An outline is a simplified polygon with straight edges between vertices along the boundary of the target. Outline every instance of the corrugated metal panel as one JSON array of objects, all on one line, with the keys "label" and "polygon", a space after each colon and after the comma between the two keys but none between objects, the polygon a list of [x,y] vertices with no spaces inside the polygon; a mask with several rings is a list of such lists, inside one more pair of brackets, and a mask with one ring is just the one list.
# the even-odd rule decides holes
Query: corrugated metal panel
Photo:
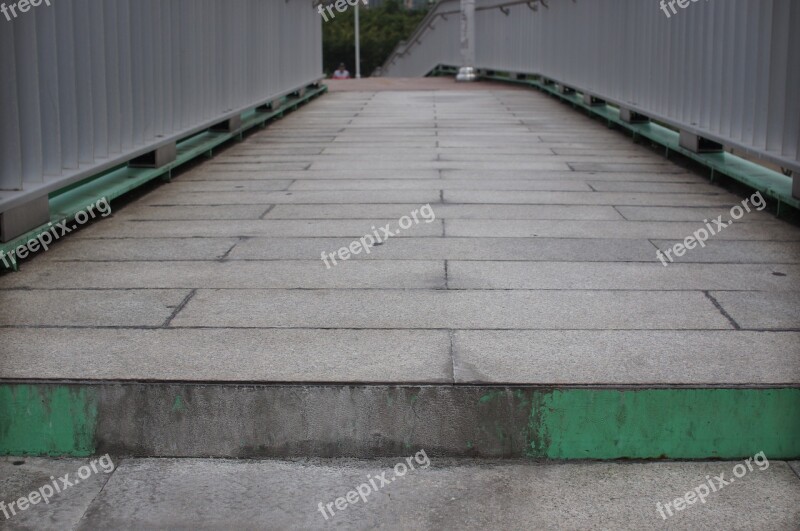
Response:
[{"label": "corrugated metal panel", "polygon": [[0,14],[0,190],[24,193],[0,193],[0,212],[21,197],[55,189],[116,160],[123,161],[167,141],[204,128],[235,113],[297,89],[322,78],[321,19],[308,0],[57,0],[31,9],[9,22]]},{"label": "corrugated metal panel", "polygon": [[[525,3],[496,0],[478,0],[477,20],[476,67],[485,69],[538,74],[697,133],[800,171],[800,40],[790,34],[800,26],[800,3],[795,0],[730,0],[692,3],[667,18],[657,1],[625,0],[549,0],[546,8],[540,4],[535,12]],[[460,65],[458,16],[440,17],[436,14],[458,11],[459,1],[447,0],[439,3],[423,25],[435,20],[435,30],[421,25],[415,37],[422,43],[413,45],[411,54],[401,55],[407,49],[401,46],[385,64],[382,74],[396,77],[425,75],[436,64]]]}]

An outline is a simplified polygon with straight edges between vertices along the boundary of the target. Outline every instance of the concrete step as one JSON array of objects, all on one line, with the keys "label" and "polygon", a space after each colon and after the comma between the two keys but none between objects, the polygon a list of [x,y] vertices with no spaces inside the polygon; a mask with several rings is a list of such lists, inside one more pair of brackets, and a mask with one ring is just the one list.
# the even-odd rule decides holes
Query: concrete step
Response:
[{"label": "concrete step", "polygon": [[[787,463],[759,454],[742,461],[634,463],[538,463],[527,461],[492,461],[432,458],[424,448],[414,448],[398,457],[375,460],[292,460],[126,459],[103,457],[93,463],[85,459],[0,458],[0,497],[9,518],[0,513],[0,528],[27,529],[324,529],[333,526],[349,529],[646,529],[796,529],[800,520],[800,463]],[[59,494],[48,488],[54,478],[61,489],[64,475],[69,485]]]},{"label": "concrete step", "polygon": [[353,384],[280,384],[233,382],[7,382],[0,384],[0,454],[78,456],[98,454],[156,457],[349,457],[366,458],[401,455],[414,448],[425,448],[431,455],[453,457],[518,457],[559,459],[676,459],[741,458],[763,451],[775,459],[800,459],[800,390],[796,387],[589,386]]}]

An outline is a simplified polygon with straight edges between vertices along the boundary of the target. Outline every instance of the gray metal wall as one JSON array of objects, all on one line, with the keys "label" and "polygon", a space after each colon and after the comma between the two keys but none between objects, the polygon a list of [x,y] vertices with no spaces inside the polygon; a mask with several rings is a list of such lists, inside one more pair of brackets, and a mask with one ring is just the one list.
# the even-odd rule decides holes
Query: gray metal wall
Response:
[{"label": "gray metal wall", "polygon": [[[800,0],[718,0],[694,2],[667,18],[656,0],[550,0],[533,11],[526,3],[491,0],[478,0],[476,15],[476,67],[483,69],[538,74],[699,134],[748,151],[800,172],[800,40],[795,34],[800,26]],[[382,75],[398,77],[423,75],[438,64],[460,65],[458,0],[441,1],[413,36],[387,60]]]},{"label": "gray metal wall", "polygon": [[158,144],[200,130],[231,115],[321,79],[321,20],[309,0],[51,0],[52,5],[41,4],[10,22],[0,15],[0,191],[24,191],[0,193],[0,211],[44,191],[55,189],[103,167],[151,149]]}]

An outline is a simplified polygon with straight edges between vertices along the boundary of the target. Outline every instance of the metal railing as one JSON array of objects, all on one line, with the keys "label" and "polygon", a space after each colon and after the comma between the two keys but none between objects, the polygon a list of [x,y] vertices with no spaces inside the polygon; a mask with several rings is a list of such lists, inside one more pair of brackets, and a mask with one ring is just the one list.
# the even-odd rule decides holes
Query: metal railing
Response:
[{"label": "metal railing", "polygon": [[202,130],[243,111],[297,90],[322,78],[321,21],[307,0],[53,0],[20,12],[11,21],[0,15],[0,214],[111,167]]},{"label": "metal railing", "polygon": [[[791,33],[800,27],[800,3],[796,0],[729,0],[691,3],[667,17],[658,0],[541,0],[528,2],[489,0],[478,0],[476,11],[476,67],[480,69],[539,75],[568,87],[720,143],[733,147],[800,173],[800,39]],[[393,52],[381,69],[385,77],[413,77],[427,74],[438,65],[458,66],[462,63],[459,48],[459,0],[441,0],[431,11],[412,36]]]}]

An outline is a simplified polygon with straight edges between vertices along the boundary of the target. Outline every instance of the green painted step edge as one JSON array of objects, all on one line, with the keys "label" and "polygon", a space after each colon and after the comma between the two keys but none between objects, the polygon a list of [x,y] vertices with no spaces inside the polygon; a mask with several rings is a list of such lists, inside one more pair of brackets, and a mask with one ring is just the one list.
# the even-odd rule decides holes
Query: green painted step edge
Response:
[{"label": "green painted step edge", "polygon": [[776,458],[794,459],[800,456],[800,388],[777,388],[773,389],[675,389],[613,390],[571,389],[534,394],[530,420],[530,444],[529,457],[556,459],[614,459],[623,458],[646,459],[670,458],[675,459],[723,458],[730,459],[746,457],[761,451]]},{"label": "green painted step edge", "polygon": [[[153,169],[133,168],[123,165],[51,193],[49,198],[51,221],[52,225],[67,221],[72,221],[77,213],[105,197],[109,202],[159,177],[169,177],[173,169],[186,163],[197,157],[212,153],[213,149],[255,127],[264,126],[270,121],[296,109],[299,105],[326,92],[329,88],[323,84],[319,88],[308,89],[302,97],[293,99],[282,98],[280,107],[268,112],[258,112],[254,109],[242,113],[242,126],[235,131],[222,133],[205,131],[178,142],[176,160],[162,167]],[[51,225],[43,225],[8,242],[0,243],[0,250],[6,254],[51,229]],[[6,267],[0,261],[0,272]]]},{"label": "green painted step edge", "polygon": [[[522,456],[551,459],[738,459],[763,451],[772,459],[800,459],[800,388],[732,389],[595,389],[579,388],[547,389],[507,386],[487,389],[475,403],[474,408],[492,408],[494,401],[512,401],[513,411],[520,411],[529,421],[522,429],[526,450]],[[10,384],[0,384],[0,455],[50,455],[83,456],[95,451],[94,435],[98,421],[97,408],[101,384]],[[498,442],[520,430],[513,414],[508,418],[486,416],[486,424],[476,426],[477,431],[498,434]],[[457,386],[446,388],[451,392],[460,392]]]},{"label": "green painted step edge", "polygon": [[97,417],[97,397],[90,387],[78,386],[0,385],[0,455],[88,456],[94,453],[94,436]]},{"label": "green painted step edge", "polygon": [[531,86],[568,102],[631,132],[635,136],[641,136],[666,148],[666,156],[672,150],[711,169],[713,178],[715,172],[723,174],[756,190],[778,202],[778,214],[782,204],[800,210],[800,199],[792,197],[792,178],[727,152],[715,153],[695,153],[680,146],[678,132],[655,123],[633,124],[620,119],[618,108],[609,104],[601,105],[587,105],[578,93],[566,94],[560,93],[554,86],[546,85],[535,79],[514,79],[500,75],[490,75],[481,78],[503,82]]}]

